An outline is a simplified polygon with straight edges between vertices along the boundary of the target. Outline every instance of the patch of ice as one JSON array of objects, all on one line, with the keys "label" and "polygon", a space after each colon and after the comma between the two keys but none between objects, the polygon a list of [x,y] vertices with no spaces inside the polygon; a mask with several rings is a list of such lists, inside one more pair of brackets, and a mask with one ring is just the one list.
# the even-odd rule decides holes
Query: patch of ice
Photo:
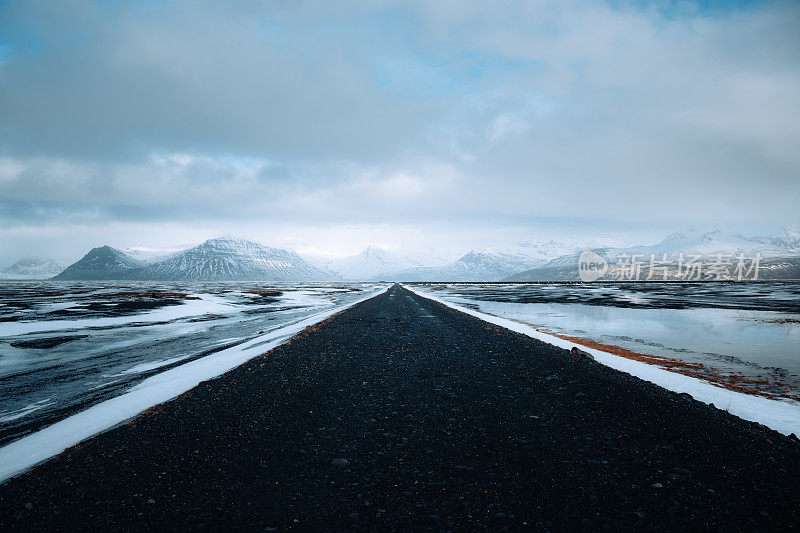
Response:
[{"label": "patch of ice", "polygon": [[136,374],[156,369],[191,357],[191,355],[187,355],[185,356],[177,357],[156,361],[149,362],[136,365],[121,372],[119,375],[132,374]]},{"label": "patch of ice", "polygon": [[282,305],[287,305],[301,307],[321,307],[333,305],[331,299],[324,297],[325,293],[330,292],[326,289],[324,292],[312,289],[310,290],[299,290],[285,293],[280,297]]},{"label": "patch of ice", "polygon": [[229,313],[238,309],[223,298],[215,295],[202,293],[191,295],[200,299],[185,300],[181,305],[169,306],[140,314],[127,316],[81,319],[21,322],[0,322],[0,337],[5,337],[50,331],[70,330],[90,327],[119,326],[131,323],[164,322],[183,318],[208,314],[220,314]]},{"label": "patch of ice", "polygon": [[[89,390],[95,390],[99,389],[104,388],[113,384],[116,383],[123,381],[122,379],[118,379],[110,381],[101,383],[97,385],[92,386]],[[113,375],[105,375],[102,377],[116,377]],[[122,374],[118,374],[116,376],[120,375]]]},{"label": "patch of ice", "polygon": [[7,412],[0,412],[0,423],[10,422],[24,417],[53,403],[52,398],[47,398],[32,403],[18,410]]}]

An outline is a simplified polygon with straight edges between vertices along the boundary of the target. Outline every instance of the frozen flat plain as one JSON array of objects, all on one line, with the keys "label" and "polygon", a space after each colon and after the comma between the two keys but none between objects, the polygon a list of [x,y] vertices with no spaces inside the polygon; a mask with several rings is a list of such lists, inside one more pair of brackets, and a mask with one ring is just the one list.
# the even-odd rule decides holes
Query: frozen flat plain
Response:
[{"label": "frozen flat plain", "polygon": [[148,378],[235,347],[328,310],[351,303],[377,291],[386,285],[370,283],[289,284],[283,283],[103,283],[7,282],[0,285],[0,445],[131,390]]}]

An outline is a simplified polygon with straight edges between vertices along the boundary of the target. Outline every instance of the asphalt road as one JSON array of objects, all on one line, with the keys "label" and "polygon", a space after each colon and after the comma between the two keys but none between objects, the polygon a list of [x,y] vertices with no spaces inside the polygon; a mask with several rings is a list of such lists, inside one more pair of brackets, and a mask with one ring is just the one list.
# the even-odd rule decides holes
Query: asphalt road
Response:
[{"label": "asphalt road", "polygon": [[0,486],[0,530],[140,530],[144,529],[351,530],[608,529],[773,530],[800,526],[800,443],[796,440],[527,337],[482,322],[396,287],[306,331],[292,341],[126,424],[105,433]]}]

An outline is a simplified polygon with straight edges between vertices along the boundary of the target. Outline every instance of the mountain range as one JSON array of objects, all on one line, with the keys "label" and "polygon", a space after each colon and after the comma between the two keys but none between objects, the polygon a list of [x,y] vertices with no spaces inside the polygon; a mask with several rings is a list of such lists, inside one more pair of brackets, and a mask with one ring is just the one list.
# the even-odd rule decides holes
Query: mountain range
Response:
[{"label": "mountain range", "polygon": [[415,267],[384,275],[382,279],[389,281],[495,281],[515,273],[534,267],[541,262],[521,254],[503,253],[493,250],[477,251],[473,250],[449,264],[437,267]]},{"label": "mountain range", "polygon": [[94,248],[78,261],[53,278],[57,280],[143,280],[166,281],[320,281],[330,279],[329,275],[310,264],[293,251],[273,248],[242,239],[217,238],[208,240],[197,246],[150,261],[135,258],[120,250],[107,246]]},{"label": "mountain range", "polygon": [[0,279],[116,280],[195,281],[378,281],[573,281],[578,279],[577,264],[580,251],[591,248],[612,264],[623,254],[640,256],[645,261],[653,254],[660,258],[664,253],[674,260],[680,254],[699,254],[707,258],[719,253],[762,257],[759,278],[764,279],[800,279],[800,226],[791,226],[779,235],[767,237],[747,237],[718,230],[704,231],[693,228],[674,233],[655,245],[591,247],[589,242],[561,242],[557,241],[508,243],[496,249],[473,250],[446,264],[426,267],[422,261],[394,254],[376,245],[371,245],[358,254],[334,260],[322,261],[302,257],[293,251],[268,247],[248,240],[223,237],[208,240],[194,247],[162,249],[139,247],[121,250],[106,245],[92,249],[81,259],[63,270],[55,262],[44,259],[25,259],[0,272]]},{"label": "mountain range", "polygon": [[[693,228],[671,234],[661,242],[654,245],[622,247],[618,248],[608,247],[593,250],[605,258],[609,264],[617,263],[620,256],[637,257],[648,263],[652,253],[658,259],[666,255],[668,260],[676,261],[680,254],[695,255],[710,259],[720,253],[736,258],[741,253],[747,258],[752,258],[759,254],[762,258],[759,271],[759,279],[800,279],[800,227],[788,226],[781,235],[769,237],[745,237],[739,234],[726,232],[720,230],[704,231]],[[570,254],[563,255],[535,268],[509,276],[503,281],[575,281],[579,280],[577,267],[580,250]]]},{"label": "mountain range", "polygon": [[383,278],[390,274],[420,265],[416,261],[403,257],[398,256],[376,245],[370,245],[357,255],[346,257],[327,262],[325,268],[344,280],[373,280]]},{"label": "mountain range", "polygon": [[52,277],[58,274],[63,270],[63,266],[50,259],[34,258],[23,258],[18,261],[9,267],[0,271],[0,279],[15,280],[22,280],[45,279]]}]

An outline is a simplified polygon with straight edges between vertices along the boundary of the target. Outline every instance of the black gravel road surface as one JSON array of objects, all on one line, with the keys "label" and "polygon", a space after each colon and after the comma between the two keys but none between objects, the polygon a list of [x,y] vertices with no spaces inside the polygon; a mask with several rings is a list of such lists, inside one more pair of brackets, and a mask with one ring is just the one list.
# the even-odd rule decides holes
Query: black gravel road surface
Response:
[{"label": "black gravel road surface", "polygon": [[541,342],[486,323],[396,287],[301,333],[287,344],[83,444],[0,486],[0,530],[350,530],[643,530],[776,530],[797,528],[800,523],[800,444],[797,440]]}]

